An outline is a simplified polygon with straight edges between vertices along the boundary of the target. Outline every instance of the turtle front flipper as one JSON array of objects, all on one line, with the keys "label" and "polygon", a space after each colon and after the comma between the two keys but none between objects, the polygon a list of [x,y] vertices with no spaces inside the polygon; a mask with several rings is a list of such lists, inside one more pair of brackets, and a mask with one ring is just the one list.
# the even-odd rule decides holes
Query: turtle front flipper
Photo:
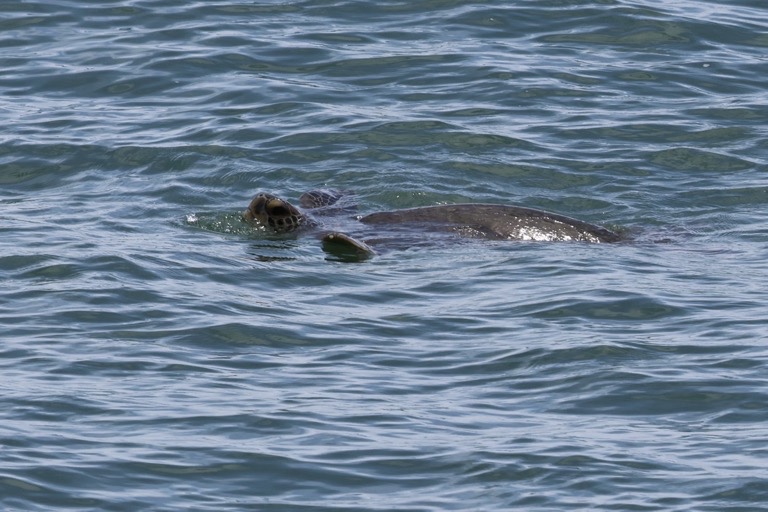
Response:
[{"label": "turtle front flipper", "polygon": [[330,232],[324,234],[322,237],[323,250],[342,261],[363,261],[372,257],[376,254],[374,250],[365,243],[346,234],[338,232]]}]

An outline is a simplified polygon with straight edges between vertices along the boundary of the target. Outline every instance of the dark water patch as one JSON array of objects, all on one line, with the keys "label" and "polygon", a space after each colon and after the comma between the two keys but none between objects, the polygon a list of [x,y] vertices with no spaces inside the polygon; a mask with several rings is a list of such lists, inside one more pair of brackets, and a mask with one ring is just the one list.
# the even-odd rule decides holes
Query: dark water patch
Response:
[{"label": "dark water patch", "polygon": [[341,44],[345,45],[350,44],[370,44],[375,42],[377,40],[368,35],[351,32],[319,32],[317,33],[308,33],[303,35],[302,39],[324,43],[330,45],[336,45]]},{"label": "dark water patch", "polygon": [[76,277],[83,271],[77,265],[66,263],[56,263],[34,268],[36,269],[29,270],[20,275],[19,277],[25,279],[32,279],[42,281],[56,281],[64,279],[71,279]]},{"label": "dark water patch", "polygon": [[[687,379],[681,382],[675,380],[665,381],[657,376],[652,379],[646,376],[619,373],[615,375],[600,375],[601,386],[609,389],[612,381],[616,382],[615,391],[602,395],[598,392],[590,392],[591,397],[587,399],[566,400],[558,404],[558,411],[582,414],[595,414],[598,410],[600,414],[645,415],[651,414],[684,416],[694,414],[706,414],[715,411],[728,411],[735,414],[742,410],[749,411],[757,408],[761,398],[751,391],[752,387],[749,382],[734,382],[724,379],[703,382]],[[584,377],[576,386],[585,390],[590,388],[589,383],[590,377]]]},{"label": "dark water patch", "polygon": [[569,135],[581,138],[594,138],[602,140],[609,138],[618,140],[635,141],[645,144],[652,143],[692,143],[699,142],[719,145],[726,145],[749,138],[750,132],[741,127],[717,128],[702,130],[691,130],[691,126],[680,125],[676,126],[667,124],[651,125],[631,125],[616,126],[599,128],[585,128]]},{"label": "dark water patch", "polygon": [[677,148],[660,151],[654,154],[650,160],[655,164],[664,167],[680,171],[717,172],[737,171],[751,168],[753,164],[740,158],[707,151],[699,150],[688,148]]},{"label": "dark water patch", "polygon": [[650,297],[636,297],[622,300],[590,301],[575,301],[564,304],[547,304],[543,310],[536,311],[536,316],[543,318],[555,319],[578,318],[585,320],[598,320],[605,319],[629,321],[641,321],[657,319],[683,314],[684,310]]},{"label": "dark water patch", "polygon": [[53,255],[38,254],[28,256],[14,255],[4,256],[0,257],[0,268],[5,272],[29,271],[31,267],[39,267],[48,262],[57,258]]},{"label": "dark water patch", "polygon": [[704,118],[727,120],[738,122],[746,122],[755,121],[762,119],[763,115],[760,111],[764,109],[759,105],[755,105],[751,107],[733,107],[729,108],[719,107],[715,107],[691,109],[689,113]]},{"label": "dark water patch", "polygon": [[462,173],[485,174],[495,175],[507,178],[536,180],[549,181],[555,175],[559,178],[565,178],[564,174],[542,167],[530,166],[522,164],[507,163],[501,162],[488,162],[488,163],[473,161],[456,161],[449,164],[450,168]]},{"label": "dark water patch", "polygon": [[[315,339],[311,336],[302,335],[291,328],[265,327],[258,324],[229,323],[227,324],[196,328],[164,333],[162,337],[170,337],[174,342],[187,345],[192,344],[200,346],[206,346],[216,349],[224,345],[242,345],[272,347],[314,346],[320,343],[337,343],[337,340]],[[286,303],[280,308],[275,307],[272,303],[262,308],[262,318],[278,318],[281,310],[286,313],[290,313],[290,309]]]},{"label": "dark water patch", "polygon": [[768,187],[764,186],[757,186],[755,187],[749,187],[729,189],[703,187],[696,189],[681,192],[680,196],[696,202],[713,208],[742,206],[749,207],[764,205],[768,202]]},{"label": "dark water patch", "polygon": [[[0,152],[0,161],[2,165],[0,172],[0,182],[9,185],[23,185],[24,190],[38,190],[53,187],[67,182],[67,178],[77,175],[84,170],[83,162],[89,162],[86,168],[92,168],[103,163],[104,153],[104,148],[97,146],[84,146],[65,144],[12,144],[4,145]],[[31,159],[27,155],[34,155]]]}]

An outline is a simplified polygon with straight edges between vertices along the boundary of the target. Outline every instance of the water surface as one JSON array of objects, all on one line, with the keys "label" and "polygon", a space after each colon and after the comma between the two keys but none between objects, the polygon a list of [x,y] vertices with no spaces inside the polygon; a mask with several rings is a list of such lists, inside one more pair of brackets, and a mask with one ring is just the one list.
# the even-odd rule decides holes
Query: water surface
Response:
[{"label": "water surface", "polygon": [[[4,510],[580,510],[739,511],[760,509],[768,496],[765,283],[768,277],[767,14],[761,1],[686,0],[667,5],[639,0],[340,2],[131,1],[83,2],[41,0],[0,5],[0,321],[3,327],[0,497]],[[609,245],[484,242],[398,248],[359,265],[333,261],[312,236],[273,238],[246,230],[236,217],[259,189],[295,200],[304,191],[321,186],[353,191],[361,212],[471,201],[538,207],[628,231],[631,241]]]}]

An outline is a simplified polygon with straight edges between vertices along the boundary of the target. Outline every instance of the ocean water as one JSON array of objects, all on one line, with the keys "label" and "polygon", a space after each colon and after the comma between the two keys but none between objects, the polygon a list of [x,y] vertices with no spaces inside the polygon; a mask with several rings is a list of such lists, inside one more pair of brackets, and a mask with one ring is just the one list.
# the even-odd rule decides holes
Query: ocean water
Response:
[{"label": "ocean water", "polygon": [[[768,508],[768,294],[768,6],[761,0],[518,0],[321,1],[7,0],[0,3],[0,504],[5,511],[100,510],[446,511],[453,510],[755,511]],[[391,248],[365,262],[347,263],[324,253],[316,236],[266,236],[237,219],[254,194],[262,189],[293,199],[315,187],[350,191],[360,212],[471,201],[541,208],[622,230],[628,238],[619,244],[507,242],[419,243]]]}]

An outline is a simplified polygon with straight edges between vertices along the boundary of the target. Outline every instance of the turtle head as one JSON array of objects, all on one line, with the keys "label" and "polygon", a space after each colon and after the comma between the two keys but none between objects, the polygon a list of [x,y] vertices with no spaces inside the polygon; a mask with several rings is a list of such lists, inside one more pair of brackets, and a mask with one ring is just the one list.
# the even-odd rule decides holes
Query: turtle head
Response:
[{"label": "turtle head", "polygon": [[305,224],[306,218],[299,210],[288,202],[276,196],[265,193],[259,193],[254,197],[249,206],[243,213],[243,217],[246,221],[255,222],[264,226],[272,229],[276,232],[289,232],[294,230]]}]

